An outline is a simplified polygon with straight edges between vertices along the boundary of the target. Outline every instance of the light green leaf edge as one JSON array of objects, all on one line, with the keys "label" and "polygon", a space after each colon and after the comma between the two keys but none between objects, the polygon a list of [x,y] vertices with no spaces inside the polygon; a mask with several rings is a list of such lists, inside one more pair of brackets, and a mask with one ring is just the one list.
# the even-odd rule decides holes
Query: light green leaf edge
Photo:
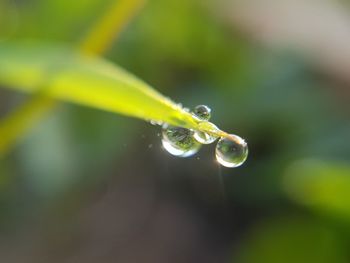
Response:
[{"label": "light green leaf edge", "polygon": [[33,94],[39,94],[59,100],[87,106],[149,121],[155,121],[198,130],[222,137],[228,137],[228,134],[220,130],[213,124],[209,122],[202,122],[196,118],[182,107],[164,96],[148,85],[123,69],[98,57],[86,56],[67,47],[37,43],[1,43],[0,48],[0,85],[18,91]]}]

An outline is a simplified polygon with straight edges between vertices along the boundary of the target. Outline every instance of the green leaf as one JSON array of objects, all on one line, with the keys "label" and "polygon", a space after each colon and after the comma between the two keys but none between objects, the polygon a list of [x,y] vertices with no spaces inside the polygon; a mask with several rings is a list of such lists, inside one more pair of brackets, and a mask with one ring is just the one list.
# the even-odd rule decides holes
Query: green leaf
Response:
[{"label": "green leaf", "polygon": [[146,120],[152,120],[192,128],[198,128],[198,121],[189,113],[181,107],[164,96],[136,77],[119,67],[99,58],[85,56],[67,47],[34,43],[20,44],[0,44],[0,83],[4,86],[14,90],[35,94],[40,94],[60,100],[92,107]]}]

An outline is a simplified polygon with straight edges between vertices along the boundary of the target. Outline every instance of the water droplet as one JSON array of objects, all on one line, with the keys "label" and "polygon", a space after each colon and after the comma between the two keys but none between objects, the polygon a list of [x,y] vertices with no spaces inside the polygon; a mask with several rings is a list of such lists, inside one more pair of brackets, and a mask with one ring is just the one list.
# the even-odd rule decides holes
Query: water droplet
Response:
[{"label": "water droplet", "polygon": [[199,131],[195,131],[194,136],[195,139],[199,142],[203,144],[210,144],[214,142],[214,141],[218,138],[207,133]]},{"label": "water droplet", "polygon": [[208,121],[211,117],[211,110],[208,106],[204,105],[199,105],[194,108],[193,113],[197,117],[202,120]]},{"label": "water droplet", "polygon": [[247,144],[243,139],[238,136],[231,134],[229,138],[221,138],[218,143],[216,147],[216,158],[219,163],[224,166],[230,168],[237,167],[243,164],[247,158],[248,154],[248,148]]},{"label": "water droplet", "polygon": [[193,155],[199,151],[201,144],[195,140],[193,136],[194,132],[188,129],[179,127],[168,126],[168,127],[163,128],[163,133],[162,144],[165,149],[171,154],[175,156],[182,157],[188,157]]}]

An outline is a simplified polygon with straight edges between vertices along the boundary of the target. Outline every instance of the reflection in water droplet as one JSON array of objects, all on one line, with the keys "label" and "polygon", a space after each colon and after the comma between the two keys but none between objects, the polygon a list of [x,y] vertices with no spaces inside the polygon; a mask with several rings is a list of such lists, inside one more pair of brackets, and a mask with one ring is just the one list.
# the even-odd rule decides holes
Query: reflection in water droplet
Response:
[{"label": "reflection in water droplet", "polygon": [[243,139],[238,136],[232,134],[231,133],[230,138],[221,138],[218,143],[216,147],[216,158],[219,163],[224,166],[230,168],[237,167],[243,164],[247,158],[248,154],[248,148],[247,144]]},{"label": "reflection in water droplet", "polygon": [[196,117],[200,118],[199,119],[208,121],[211,117],[211,110],[208,106],[204,105],[199,105],[195,107],[193,111],[193,114],[197,116]]},{"label": "reflection in water droplet", "polygon": [[203,132],[199,131],[195,131],[194,136],[195,139],[199,142],[203,144],[210,144],[214,142],[214,141],[218,138],[210,135],[210,134]]},{"label": "reflection in water droplet", "polygon": [[179,127],[168,126],[163,128],[163,133],[162,144],[165,149],[171,154],[175,156],[182,157],[188,157],[193,155],[199,151],[201,144],[196,141],[193,136],[194,132],[188,129],[183,128]]}]

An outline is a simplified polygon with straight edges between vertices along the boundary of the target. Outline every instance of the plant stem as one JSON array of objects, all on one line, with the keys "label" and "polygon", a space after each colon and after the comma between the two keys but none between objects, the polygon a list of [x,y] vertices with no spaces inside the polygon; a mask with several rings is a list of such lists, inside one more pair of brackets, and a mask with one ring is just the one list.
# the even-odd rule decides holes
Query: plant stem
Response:
[{"label": "plant stem", "polygon": [[146,0],[120,0],[115,3],[100,21],[97,22],[93,28],[82,42],[80,46],[80,51],[85,54],[100,55],[106,52],[111,46],[114,41],[119,37],[121,32],[137,13],[144,5]]}]

